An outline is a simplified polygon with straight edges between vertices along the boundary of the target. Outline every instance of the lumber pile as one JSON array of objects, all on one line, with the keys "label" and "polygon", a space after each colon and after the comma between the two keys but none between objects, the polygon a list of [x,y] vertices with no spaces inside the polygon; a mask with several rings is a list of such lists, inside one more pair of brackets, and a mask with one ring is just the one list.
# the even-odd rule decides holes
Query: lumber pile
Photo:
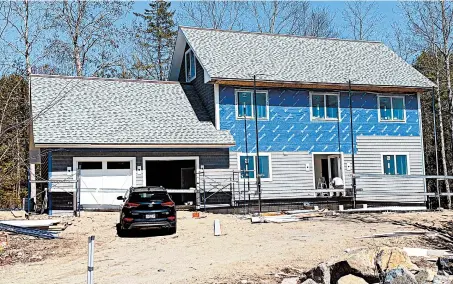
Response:
[{"label": "lumber pile", "polygon": [[324,217],[327,210],[292,210],[294,211],[273,212],[265,213],[260,216],[251,216],[251,223],[284,223],[297,222],[309,219],[314,218]]}]

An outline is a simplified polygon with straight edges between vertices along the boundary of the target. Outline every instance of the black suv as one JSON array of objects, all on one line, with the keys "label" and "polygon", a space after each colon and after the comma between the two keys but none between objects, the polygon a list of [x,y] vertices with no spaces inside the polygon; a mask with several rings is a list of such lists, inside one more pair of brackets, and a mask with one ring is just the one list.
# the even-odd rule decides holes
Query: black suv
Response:
[{"label": "black suv", "polygon": [[124,202],[121,209],[120,217],[120,221],[117,227],[118,236],[125,236],[127,231],[145,229],[166,229],[169,234],[175,234],[177,229],[175,204],[164,188],[160,187],[132,187],[127,191],[125,196],[118,196],[117,200],[123,200]]}]

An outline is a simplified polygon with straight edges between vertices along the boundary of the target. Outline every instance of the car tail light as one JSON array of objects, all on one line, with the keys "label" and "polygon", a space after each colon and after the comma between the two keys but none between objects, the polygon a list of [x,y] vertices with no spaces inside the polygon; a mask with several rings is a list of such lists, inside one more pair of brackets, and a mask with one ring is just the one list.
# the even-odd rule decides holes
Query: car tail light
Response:
[{"label": "car tail light", "polygon": [[167,202],[161,203],[162,206],[169,207],[174,207],[175,205],[175,203],[171,201]]},{"label": "car tail light", "polygon": [[126,222],[132,222],[133,220],[133,218],[125,218],[127,217],[123,218],[123,221]]},{"label": "car tail light", "polygon": [[124,207],[129,208],[134,208],[140,206],[140,204],[138,203],[132,203],[128,202],[124,204]]},{"label": "car tail light", "polygon": [[171,216],[167,218],[168,220],[173,221],[177,218],[175,216]]}]

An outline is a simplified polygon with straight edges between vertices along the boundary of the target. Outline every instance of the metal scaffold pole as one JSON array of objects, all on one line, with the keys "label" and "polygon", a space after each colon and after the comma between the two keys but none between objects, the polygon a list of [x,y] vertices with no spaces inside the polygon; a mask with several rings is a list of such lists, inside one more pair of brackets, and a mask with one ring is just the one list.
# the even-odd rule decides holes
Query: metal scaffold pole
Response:
[{"label": "metal scaffold pole", "polygon": [[[435,97],[434,92],[435,94],[435,89],[433,86],[432,91],[432,102],[433,120],[433,124],[434,144],[435,152],[436,172],[437,177],[439,174],[438,152],[437,149],[438,149],[437,138],[437,131],[436,116]],[[436,178],[436,188],[438,203],[438,207],[441,208],[441,200],[439,184],[439,180],[440,179]],[[447,172],[443,174],[447,175]],[[447,181],[445,180],[445,182],[449,182]]]},{"label": "metal scaffold pole", "polygon": [[255,127],[256,149],[256,163],[257,167],[256,172],[256,183],[258,194],[258,209],[260,215],[262,211],[261,196],[261,185],[260,166],[259,145],[259,139],[258,134],[259,136],[258,121],[258,110],[257,106],[256,89],[256,75],[254,75],[253,78],[253,88],[254,98],[255,120]]},{"label": "metal scaffold pole", "polygon": [[352,164],[352,184],[353,204],[353,208],[356,208],[356,187],[355,166],[355,160],[354,143],[353,122],[353,118],[352,99],[351,82],[352,81],[348,80],[348,84],[349,102],[350,122],[350,128],[351,144]]}]

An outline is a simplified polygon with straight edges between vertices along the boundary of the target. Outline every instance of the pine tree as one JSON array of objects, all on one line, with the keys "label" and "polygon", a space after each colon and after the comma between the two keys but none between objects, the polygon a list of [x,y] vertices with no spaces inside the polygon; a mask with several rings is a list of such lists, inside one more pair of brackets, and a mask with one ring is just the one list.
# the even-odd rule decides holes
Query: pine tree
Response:
[{"label": "pine tree", "polygon": [[140,73],[145,73],[145,76],[138,74],[138,77],[144,77],[162,80],[166,79],[170,64],[172,51],[174,44],[176,33],[175,24],[173,18],[175,12],[170,10],[171,3],[160,0],[149,2],[149,9],[145,9],[144,14],[134,13],[136,16],[140,17],[145,21],[146,29],[139,29],[137,34],[138,44],[141,49],[141,54],[136,54],[134,61],[135,68]]}]

